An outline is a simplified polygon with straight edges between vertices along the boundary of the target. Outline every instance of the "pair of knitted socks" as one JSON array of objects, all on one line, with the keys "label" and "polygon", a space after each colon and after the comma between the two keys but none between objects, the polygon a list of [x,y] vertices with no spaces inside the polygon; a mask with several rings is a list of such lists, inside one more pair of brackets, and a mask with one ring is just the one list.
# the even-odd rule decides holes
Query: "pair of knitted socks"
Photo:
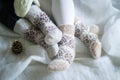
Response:
[{"label": "pair of knitted socks", "polygon": [[[55,17],[56,16],[60,15],[60,14],[54,15],[55,19],[56,20],[59,27],[59,29],[50,19],[38,6],[34,5],[33,4],[25,17],[27,19],[21,19],[18,21],[17,22],[15,26],[14,31],[18,33],[25,38],[34,43],[43,46],[46,50],[48,52],[49,56],[54,57],[53,61],[48,65],[48,68],[51,70],[63,70],[69,67],[69,65],[73,62],[75,55],[74,35],[80,39],[80,40],[84,42],[84,43],[89,49],[93,56],[94,57],[99,57],[101,52],[100,53],[101,47],[101,45],[97,37],[94,33],[89,32],[87,26],[81,25],[81,22],[77,21],[76,21],[74,26],[74,12],[69,18],[70,14],[69,16],[68,14],[69,20],[66,20]],[[66,13],[61,14],[61,15],[65,14]],[[73,8],[73,13],[74,11],[74,9]],[[67,1],[71,2],[69,0]]]},{"label": "pair of knitted socks", "polygon": [[[52,10],[53,16],[57,24],[57,25],[62,32],[63,34],[62,33],[62,38],[60,42],[58,43],[59,45],[59,50],[57,55],[53,61],[48,65],[48,68],[51,70],[63,70],[69,67],[70,65],[73,61],[75,57],[75,44],[74,46],[75,40],[75,36],[79,38],[85,45],[86,46],[87,46],[91,54],[94,58],[96,58],[100,57],[101,53],[101,44],[97,37],[98,36],[94,33],[97,33],[97,30],[96,32],[94,31],[98,29],[94,26],[92,28],[94,27],[94,29],[89,29],[89,27],[85,25],[84,25],[78,20],[75,21],[75,11],[74,7],[73,0],[52,0]],[[93,33],[91,32],[92,30],[93,32]]]}]

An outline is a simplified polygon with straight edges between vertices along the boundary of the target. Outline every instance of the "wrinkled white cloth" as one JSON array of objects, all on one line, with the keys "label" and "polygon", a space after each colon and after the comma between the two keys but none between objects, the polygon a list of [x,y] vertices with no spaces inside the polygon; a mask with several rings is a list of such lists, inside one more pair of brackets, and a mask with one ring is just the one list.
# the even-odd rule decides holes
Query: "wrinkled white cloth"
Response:
[{"label": "wrinkled white cloth", "polygon": [[[118,0],[112,0],[114,1],[108,0],[74,0],[74,2],[76,9],[76,13],[83,22],[87,24],[98,24],[100,28],[100,32],[99,36],[102,42],[102,45],[103,49],[101,58],[97,59],[93,59],[90,55],[86,48],[82,43],[81,41],[76,38],[76,57],[74,61],[74,62],[69,69],[64,71],[52,72],[47,70],[47,65],[50,61],[50,60],[46,52],[41,46],[37,45],[35,45],[23,39],[18,35],[14,33],[6,28],[1,23],[0,26],[0,80],[119,80],[120,78],[120,50],[120,26],[119,28],[120,22],[120,16],[119,12],[120,6],[119,8],[120,1]],[[16,55],[11,52],[11,46],[12,42],[16,39],[18,39],[23,43],[24,49],[23,53],[19,55]],[[41,6],[51,17],[51,0],[40,0],[41,4]]]}]

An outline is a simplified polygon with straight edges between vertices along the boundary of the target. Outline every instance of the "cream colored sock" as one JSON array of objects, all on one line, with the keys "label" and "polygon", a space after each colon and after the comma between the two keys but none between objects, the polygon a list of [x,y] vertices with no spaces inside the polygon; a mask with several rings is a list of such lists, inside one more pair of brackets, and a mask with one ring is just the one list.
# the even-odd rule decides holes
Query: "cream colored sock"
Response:
[{"label": "cream colored sock", "polygon": [[59,50],[57,55],[53,61],[48,65],[48,69],[51,70],[55,71],[59,71],[67,69],[71,64],[73,61],[75,57],[75,47],[74,43],[75,45],[74,40],[75,42],[74,37],[74,26],[70,25],[63,25],[61,26],[60,27],[61,31],[63,32],[63,36],[61,41],[59,43]]},{"label": "cream colored sock", "polygon": [[91,27],[95,29],[89,29],[89,27],[85,25],[82,24],[80,20],[77,20],[75,23],[75,36],[77,37],[82,41],[84,41],[82,42],[86,45],[84,46],[87,46],[91,54],[94,58],[99,58],[101,55],[101,43],[98,38],[96,34],[98,34],[99,30],[97,27],[97,25],[96,27],[95,25]]},{"label": "cream colored sock", "polygon": [[36,26],[41,29],[41,30],[45,36],[45,42],[50,45],[52,45],[56,44],[60,41],[62,37],[62,33],[57,27],[50,19],[45,12],[41,10],[38,6],[34,5],[32,5],[26,16],[26,18],[30,20],[33,25]]},{"label": "cream colored sock", "polygon": [[23,19],[19,19],[16,23],[14,29],[15,32],[19,34],[24,38],[32,42],[33,43],[41,45],[44,49],[45,48],[48,53],[49,57],[51,57],[51,58],[57,55],[59,49],[57,44],[53,45],[49,45],[45,43],[44,39],[45,37],[39,28],[34,26],[28,21],[27,20],[22,18]]},{"label": "cream colored sock", "polygon": [[58,54],[48,66],[48,69],[54,71],[59,71],[67,69],[72,63],[74,59],[75,55],[74,37],[74,32],[75,30],[73,24],[74,26],[74,20],[75,12],[73,0],[52,0],[52,13],[54,18],[56,22],[59,27],[59,28],[62,32],[62,38],[60,42],[58,43],[59,45],[59,49]]}]

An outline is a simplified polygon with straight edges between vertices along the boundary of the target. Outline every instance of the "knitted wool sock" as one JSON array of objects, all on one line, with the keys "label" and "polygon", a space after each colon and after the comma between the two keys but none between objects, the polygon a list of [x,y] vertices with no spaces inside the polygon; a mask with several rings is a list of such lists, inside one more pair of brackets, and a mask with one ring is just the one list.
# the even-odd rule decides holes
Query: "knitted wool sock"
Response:
[{"label": "knitted wool sock", "polygon": [[[90,27],[83,25],[79,20],[75,22],[75,36],[77,37],[82,41],[83,41],[84,44],[88,47],[90,52],[94,58],[99,58],[101,55],[101,43],[98,38],[96,34],[98,34],[98,28],[95,26],[92,27],[95,29],[91,30],[88,28]],[[97,31],[94,30],[97,29]]]},{"label": "knitted wool sock", "polygon": [[51,70],[57,71],[55,70],[59,71],[57,70],[64,70],[68,68],[73,61],[75,57],[75,53],[74,38],[74,26],[70,25],[63,25],[61,26],[60,27],[61,31],[63,32],[63,36],[61,41],[59,43],[59,51],[57,55],[53,61],[48,65],[48,69]]},{"label": "knitted wool sock", "polygon": [[44,42],[44,37],[45,37],[39,28],[34,26],[28,21],[24,19],[19,19],[16,23],[14,29],[15,32],[19,34],[26,39],[32,42],[33,43],[41,45],[44,49],[45,48],[48,53],[49,57],[51,57],[51,58],[57,54],[59,49],[57,44],[53,45],[49,45]]},{"label": "knitted wool sock", "polygon": [[51,70],[55,71],[64,70],[68,68],[70,66],[74,59],[75,55],[74,37],[74,32],[75,30],[73,24],[74,26],[74,18],[75,14],[73,0],[52,0],[52,11],[54,18],[56,22],[63,34],[62,33],[62,38],[60,42],[58,43],[59,45],[59,50],[57,55],[52,62],[48,65],[48,69]]},{"label": "knitted wool sock", "polygon": [[26,18],[30,20],[33,25],[39,27],[45,36],[45,42],[50,45],[53,45],[57,43],[61,40],[62,36],[62,33],[57,27],[50,19],[45,12],[44,12],[37,6],[36,5],[32,5],[29,11],[26,16]]}]

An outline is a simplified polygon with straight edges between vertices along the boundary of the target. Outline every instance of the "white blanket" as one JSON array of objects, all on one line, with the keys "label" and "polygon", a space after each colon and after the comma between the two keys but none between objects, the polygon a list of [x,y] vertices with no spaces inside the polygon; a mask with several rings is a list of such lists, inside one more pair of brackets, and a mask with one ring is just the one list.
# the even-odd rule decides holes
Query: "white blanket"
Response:
[{"label": "white blanket", "polygon": [[[0,80],[119,80],[120,78],[120,26],[120,16],[119,12],[120,6],[119,7],[120,1],[118,0],[112,0],[114,1],[106,0],[74,0],[74,2],[76,10],[76,15],[86,24],[95,24],[99,25],[100,29],[100,33],[99,36],[101,40],[103,49],[101,58],[97,59],[93,59],[90,55],[87,48],[83,45],[81,41],[76,38],[76,57],[74,61],[74,62],[69,69],[64,71],[52,72],[47,70],[47,65],[50,61],[50,60],[46,52],[41,46],[37,45],[35,45],[21,38],[20,37],[20,36],[13,32],[9,30],[4,26],[0,23]],[[24,46],[24,51],[21,55],[16,55],[11,52],[11,46],[12,42],[16,39],[20,39]],[[51,0],[40,0],[41,6],[51,17]]]}]

